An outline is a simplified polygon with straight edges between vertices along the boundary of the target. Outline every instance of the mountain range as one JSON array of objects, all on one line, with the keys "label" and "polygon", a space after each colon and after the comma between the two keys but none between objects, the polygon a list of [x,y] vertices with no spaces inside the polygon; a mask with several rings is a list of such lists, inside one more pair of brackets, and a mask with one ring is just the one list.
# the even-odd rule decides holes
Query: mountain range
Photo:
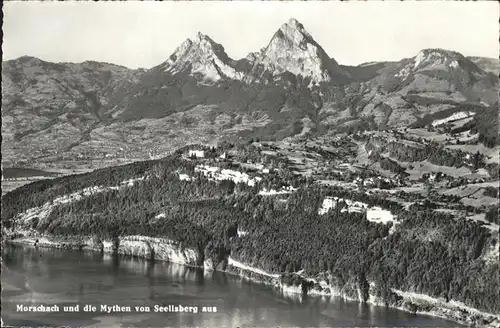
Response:
[{"label": "mountain range", "polygon": [[499,163],[498,120],[498,60],[465,56],[452,50],[423,49],[410,58],[389,62],[369,62],[354,66],[341,65],[326,52],[299,21],[292,19],[281,26],[262,49],[241,59],[230,59],[223,46],[201,32],[181,44],[164,62],[150,69],[133,69],[102,62],[52,63],[28,56],[2,62],[2,239],[14,243],[140,256],[239,274],[272,285],[289,294],[331,296],[437,316],[471,326],[500,328],[498,202]]},{"label": "mountain range", "polygon": [[341,65],[323,49],[297,20],[291,19],[281,26],[262,49],[238,60],[230,58],[223,46],[202,33],[184,42],[162,63],[150,69],[132,69],[112,64],[88,61],[81,63],[52,63],[26,56],[2,62],[2,162],[5,167],[80,160],[94,161],[106,159],[140,159],[162,155],[174,148],[189,143],[211,143],[222,140],[246,140],[253,138],[272,140],[323,134],[331,131],[350,132],[360,129],[386,129],[419,123],[424,117],[444,111],[462,110],[465,106],[475,112],[498,106],[498,60],[479,57],[466,57],[457,52],[441,49],[424,49],[413,57],[394,62],[372,62],[354,66]]}]

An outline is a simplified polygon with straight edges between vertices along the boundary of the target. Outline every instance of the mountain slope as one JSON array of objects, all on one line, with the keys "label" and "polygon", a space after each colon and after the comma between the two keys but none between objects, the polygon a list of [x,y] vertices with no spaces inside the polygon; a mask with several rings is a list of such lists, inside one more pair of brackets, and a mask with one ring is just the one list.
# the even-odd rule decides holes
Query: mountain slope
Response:
[{"label": "mountain slope", "polygon": [[87,160],[90,166],[113,158],[131,160],[167,152],[173,147],[192,142],[207,142],[227,139],[243,141],[250,138],[277,140],[293,136],[306,137],[310,135],[336,131],[352,132],[361,129],[382,129],[413,124],[426,116],[467,106],[493,106],[497,99],[498,79],[494,74],[486,72],[473,62],[456,52],[440,49],[424,49],[414,57],[396,62],[367,63],[354,67],[340,65],[330,57],[298,20],[292,19],[281,26],[262,50],[239,60],[231,59],[220,44],[201,33],[181,44],[166,61],[148,70],[132,70],[111,64],[90,62],[75,64],[66,63],[54,64],[30,57],[4,62],[2,85],[4,91],[2,103],[3,161],[7,166],[78,160]]},{"label": "mountain slope", "polygon": [[498,78],[493,75],[482,70],[475,64],[460,54],[452,51],[440,49],[424,49],[414,57],[393,63],[375,63],[363,65],[356,67],[346,67],[359,82],[339,87],[333,93],[339,96],[322,100],[325,104],[320,115],[331,117],[327,120],[330,125],[338,125],[338,122],[359,122],[360,117],[372,122],[379,128],[392,127],[411,124],[425,116],[434,113],[460,107],[465,104],[472,105],[493,106],[497,100]]},{"label": "mountain slope", "polygon": [[116,98],[120,98],[118,90],[125,89],[135,82],[136,77],[142,75],[142,70],[133,70],[120,66],[105,63],[85,62],[80,64],[66,63],[56,64],[25,56],[15,60],[2,62],[2,154],[8,158],[16,157],[22,160],[28,153],[30,158],[34,158],[67,151],[84,137],[95,125],[108,120],[107,110]]},{"label": "mountain slope", "polygon": [[243,79],[243,72],[237,71],[234,66],[234,61],[230,59],[221,45],[215,42],[209,37],[201,33],[198,33],[195,40],[188,39],[179,46],[166,62],[159,66],[172,75],[179,73],[188,71],[199,80],[205,82],[216,82],[222,79],[227,78],[237,80]]},{"label": "mountain slope", "polygon": [[424,49],[414,57],[408,60],[404,60],[394,67],[387,70],[386,74],[381,75],[382,81],[382,85],[387,91],[399,93],[405,95],[410,93],[417,94],[431,98],[437,98],[452,99],[458,101],[464,100],[478,102],[482,101],[488,103],[493,103],[496,99],[496,94],[493,89],[498,82],[495,77],[482,70],[475,64],[457,52],[440,49]]},{"label": "mountain slope", "polygon": [[475,57],[471,56],[473,57],[466,57],[480,67],[483,70],[487,72],[493,73],[497,76],[500,72],[500,62],[498,58],[479,57]]}]

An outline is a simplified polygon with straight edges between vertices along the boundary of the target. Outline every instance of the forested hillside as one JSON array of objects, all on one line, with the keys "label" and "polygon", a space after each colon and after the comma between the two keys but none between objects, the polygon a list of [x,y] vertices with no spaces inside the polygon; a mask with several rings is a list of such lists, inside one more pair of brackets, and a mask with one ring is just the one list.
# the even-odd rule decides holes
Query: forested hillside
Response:
[{"label": "forested hillside", "polygon": [[[236,183],[228,179],[214,181],[200,170],[201,165],[215,165],[221,168],[231,166],[226,162],[214,160],[222,152],[218,150],[212,157],[201,160],[186,158],[179,152],[161,160],[141,162],[123,166],[103,169],[91,173],[35,182],[17,189],[2,197],[2,221],[4,228],[18,230],[34,229],[40,233],[57,236],[95,236],[102,238],[135,235],[164,237],[181,242],[182,246],[196,249],[216,263],[223,262],[229,257],[279,275],[303,270],[311,278],[328,271],[336,286],[347,286],[353,283],[368,287],[370,282],[375,282],[374,292],[388,302],[394,297],[390,290],[394,289],[425,294],[438,298],[463,302],[467,305],[491,313],[500,313],[498,270],[498,259],[491,258],[491,250],[497,247],[498,233],[473,221],[432,210],[429,206],[415,206],[407,208],[381,194],[316,184],[299,177],[289,179],[285,169],[280,173],[261,176],[262,180],[252,186],[243,182]],[[327,197],[332,197],[366,203],[369,207],[377,206],[397,216],[397,220],[383,224],[368,220],[366,211],[352,212],[339,205],[322,214],[319,210]],[[298,190],[292,193],[267,196],[260,193],[264,185],[270,188],[291,183]],[[54,207],[47,213],[36,216],[19,215],[32,208],[50,205]],[[78,195],[71,201],[56,200],[71,194]],[[255,178],[258,174],[248,171],[249,176]],[[94,188],[93,192],[84,192],[89,188]],[[190,178],[180,179],[181,174]]]}]

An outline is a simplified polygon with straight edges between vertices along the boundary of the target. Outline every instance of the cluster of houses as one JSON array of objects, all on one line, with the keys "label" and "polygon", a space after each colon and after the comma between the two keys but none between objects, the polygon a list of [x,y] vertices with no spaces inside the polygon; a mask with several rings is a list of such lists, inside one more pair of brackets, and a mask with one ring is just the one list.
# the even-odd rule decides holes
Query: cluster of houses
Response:
[{"label": "cluster of houses", "polygon": [[[207,155],[205,151],[204,150],[194,149],[189,149],[185,156],[186,157],[190,159],[203,159],[207,157]],[[221,159],[226,159],[230,157],[228,153],[227,155],[227,152],[224,152],[216,158]]]},{"label": "cluster of houses", "polygon": [[188,153],[188,157],[193,158],[205,158],[205,151],[201,150],[189,150]]},{"label": "cluster of houses", "polygon": [[488,180],[484,178],[478,178],[456,177],[440,172],[432,172],[430,173],[424,173],[421,177],[421,181],[426,182],[435,183],[444,182],[447,188],[452,188],[457,187],[462,185],[479,183],[483,183]]},{"label": "cluster of houses", "polygon": [[365,179],[359,178],[361,177],[356,177],[353,182],[359,185],[362,185],[367,188],[368,188],[391,189],[392,188],[402,185],[402,182],[396,181],[392,179],[383,177],[372,177]]}]

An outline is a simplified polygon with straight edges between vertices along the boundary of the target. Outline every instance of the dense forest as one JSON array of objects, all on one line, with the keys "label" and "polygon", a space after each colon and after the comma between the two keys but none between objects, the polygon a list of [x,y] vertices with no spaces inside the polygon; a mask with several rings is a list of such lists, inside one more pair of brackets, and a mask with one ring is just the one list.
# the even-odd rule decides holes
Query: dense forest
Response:
[{"label": "dense forest", "polygon": [[[500,312],[498,261],[486,263],[484,257],[491,247],[497,247],[491,231],[470,220],[458,219],[448,214],[430,210],[430,206],[414,207],[409,211],[381,194],[370,194],[314,184],[306,180],[294,179],[283,173],[271,175],[259,185],[252,187],[227,180],[213,182],[195,170],[196,161],[182,158],[178,153],[161,160],[142,162],[95,171],[88,174],[35,182],[8,193],[2,199],[2,221],[6,227],[21,224],[14,220],[15,215],[29,208],[49,203],[55,198],[93,186],[118,186],[124,181],[135,178],[146,177],[122,188],[106,189],[75,201],[58,205],[46,216],[22,223],[41,232],[61,236],[97,236],[105,238],[137,234],[164,237],[180,242],[183,247],[194,248],[217,263],[228,256],[271,272],[283,274],[303,270],[312,277],[328,270],[333,278],[332,284],[343,286],[354,280],[367,287],[370,280],[376,282],[376,293],[386,299],[391,297],[390,288],[412,291],[446,299],[461,301],[470,306],[494,313]],[[365,213],[346,213],[339,206],[320,216],[318,211],[327,195],[364,202],[371,206],[381,206],[398,216],[399,223],[393,233],[389,233],[393,223],[381,224],[368,221]],[[300,189],[289,195],[267,196],[258,195],[259,187],[291,184]],[[179,180],[179,171],[195,178],[190,181]],[[248,232],[238,238],[237,230]],[[489,221],[494,221],[492,212],[487,214]]]},{"label": "dense forest", "polygon": [[490,222],[497,224],[500,224],[499,215],[499,207],[498,205],[493,207],[488,210],[485,216],[485,219]]},{"label": "dense forest", "polygon": [[498,123],[499,119],[498,114],[498,102],[490,107],[486,107],[483,111],[478,111],[474,117],[473,121],[469,124],[465,126],[466,129],[469,128],[471,129],[471,134],[479,133],[479,142],[481,142],[486,146],[492,148],[498,145],[498,134],[499,128]]}]

